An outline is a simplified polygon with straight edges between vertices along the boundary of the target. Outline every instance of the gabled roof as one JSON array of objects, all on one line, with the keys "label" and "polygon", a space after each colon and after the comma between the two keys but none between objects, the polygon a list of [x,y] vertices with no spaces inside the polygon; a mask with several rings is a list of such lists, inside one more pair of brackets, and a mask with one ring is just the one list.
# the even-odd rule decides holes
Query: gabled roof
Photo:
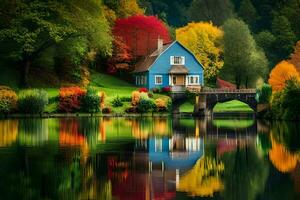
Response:
[{"label": "gabled roof", "polygon": [[167,44],[163,45],[163,47],[161,51],[155,50],[152,54],[148,55],[148,56],[137,63],[134,71],[132,72],[135,73],[144,72],[148,71],[151,67],[156,61],[160,56],[161,55],[170,47],[176,43],[177,43],[181,46],[192,55],[202,68],[203,68],[203,66],[197,59],[193,53],[179,42],[178,41],[174,41],[174,42]]}]

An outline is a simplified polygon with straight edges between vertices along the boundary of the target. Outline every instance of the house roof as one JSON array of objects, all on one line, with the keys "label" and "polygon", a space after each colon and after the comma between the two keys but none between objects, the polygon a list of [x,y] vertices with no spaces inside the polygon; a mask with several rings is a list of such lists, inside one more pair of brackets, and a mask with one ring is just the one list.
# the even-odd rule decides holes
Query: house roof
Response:
[{"label": "house roof", "polygon": [[183,65],[172,65],[170,70],[169,73],[172,74],[188,74],[189,72],[188,68],[187,68]]},{"label": "house roof", "polygon": [[167,44],[163,45],[162,49],[161,51],[155,50],[154,52],[143,59],[142,59],[137,63],[134,71],[133,71],[134,73],[143,72],[147,71],[156,60],[162,52],[163,52],[170,46],[171,46],[172,43]]},{"label": "house roof", "polygon": [[203,68],[203,66],[197,59],[193,53],[179,42],[178,41],[174,41],[174,42],[163,45],[163,47],[160,51],[156,50],[151,54],[137,63],[133,72],[134,73],[144,72],[148,71],[153,64],[160,56],[161,55],[171,46],[176,43],[177,43],[181,46],[192,55],[202,68]]}]

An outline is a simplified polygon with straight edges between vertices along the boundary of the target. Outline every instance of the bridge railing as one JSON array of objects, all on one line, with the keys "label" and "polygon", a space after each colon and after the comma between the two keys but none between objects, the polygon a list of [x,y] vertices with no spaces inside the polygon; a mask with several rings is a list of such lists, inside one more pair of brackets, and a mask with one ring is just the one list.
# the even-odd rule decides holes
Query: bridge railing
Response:
[{"label": "bridge railing", "polygon": [[256,89],[204,89],[200,92],[203,93],[256,93]]}]

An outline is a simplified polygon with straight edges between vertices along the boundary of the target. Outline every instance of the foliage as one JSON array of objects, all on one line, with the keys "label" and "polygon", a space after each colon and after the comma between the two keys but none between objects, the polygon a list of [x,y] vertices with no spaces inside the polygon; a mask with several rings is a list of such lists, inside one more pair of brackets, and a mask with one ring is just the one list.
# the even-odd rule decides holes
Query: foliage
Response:
[{"label": "foliage", "polygon": [[108,114],[112,113],[112,109],[109,107],[104,107],[102,110],[103,115],[104,114]]},{"label": "foliage", "polygon": [[290,59],[288,62],[289,62],[295,66],[299,73],[300,73],[300,39],[296,44],[294,48],[294,52],[291,54]]},{"label": "foliage", "polygon": [[161,90],[162,93],[170,93],[171,91],[171,87],[167,86],[165,88],[164,86]]},{"label": "foliage", "polygon": [[130,49],[134,58],[136,58],[139,56],[145,56],[147,55],[157,48],[157,39],[159,38],[163,39],[165,43],[170,42],[170,36],[167,27],[157,18],[153,16],[148,16],[139,15],[121,19],[117,19],[113,31],[114,35],[122,38]]},{"label": "foliage", "polygon": [[190,21],[208,21],[206,22],[212,21],[214,25],[215,24],[219,26],[223,24],[226,20],[231,18],[234,16],[232,4],[230,0],[193,0],[188,10],[188,13]]},{"label": "foliage", "polygon": [[156,106],[153,100],[151,99],[144,99],[142,98],[139,102],[137,106],[138,111],[141,113],[145,113],[150,112],[155,110]]},{"label": "foliage", "polygon": [[223,29],[225,33],[224,36],[224,66],[221,71],[222,76],[226,77],[227,79],[234,80],[238,89],[242,86],[243,82],[246,88],[247,87],[254,84],[259,77],[264,77],[268,64],[267,60],[262,49],[257,48],[256,44],[247,25],[242,21],[235,19],[231,19],[225,22]]},{"label": "foliage", "polygon": [[147,99],[145,100],[149,99],[148,93],[146,93],[142,92],[141,94],[140,92],[140,100],[143,99]]},{"label": "foliage", "polygon": [[71,112],[75,112],[80,110],[82,105],[82,102],[81,102],[86,93],[87,92],[79,87],[63,87],[65,88],[60,88],[59,95],[59,110],[61,111],[70,113]]},{"label": "foliage", "polygon": [[9,113],[15,111],[17,109],[17,105],[18,99],[17,95],[11,88],[4,86],[0,86],[0,113]]},{"label": "foliage", "polygon": [[159,98],[155,100],[155,103],[157,111],[164,112],[164,111],[168,111],[170,108],[169,102],[167,99],[161,98]]},{"label": "foliage", "polygon": [[136,91],[133,91],[132,94],[132,101],[131,102],[133,106],[135,106],[139,103],[140,99],[140,92]]},{"label": "foliage", "polygon": [[139,92],[141,93],[142,92],[147,93],[148,91],[148,89],[146,88],[139,88]]},{"label": "foliage", "polygon": [[114,98],[112,102],[112,106],[115,107],[119,107],[123,106],[123,103],[120,97],[118,96]]},{"label": "foliage", "polygon": [[108,60],[107,65],[108,63],[108,72],[111,73],[118,71],[126,71],[130,70],[130,64],[132,61],[132,56],[129,48],[125,43],[121,37],[116,36],[114,39],[113,44],[113,51],[112,55]]},{"label": "foliage", "polygon": [[48,103],[48,94],[46,91],[37,89],[26,89],[28,90],[24,90],[20,91],[19,95],[18,104],[18,108],[21,113],[31,113],[29,114],[41,113],[45,110],[46,106]]},{"label": "foliage", "polygon": [[239,10],[238,14],[243,20],[244,21],[251,26],[253,26],[258,18],[259,17],[255,7],[253,5],[251,1],[252,0],[242,0]]},{"label": "foliage", "polygon": [[283,118],[286,119],[290,119],[292,120],[299,119],[300,107],[300,80],[294,79],[292,79],[287,81],[286,86],[284,90],[284,98],[282,104],[283,109],[285,109],[285,112]]},{"label": "foliage", "polygon": [[118,12],[118,16],[121,18],[125,18],[131,16],[137,15],[141,15],[144,14],[144,10],[140,8],[137,2],[137,0],[120,0],[120,6]]},{"label": "foliage", "polygon": [[153,88],[152,91],[154,93],[160,93],[161,92],[161,88],[160,88],[156,87],[158,88]]},{"label": "foliage", "polygon": [[92,113],[96,113],[100,111],[100,104],[101,100],[97,90],[91,87],[90,86],[87,90],[86,94],[83,96],[82,101],[82,107],[85,112]]},{"label": "foliage", "polygon": [[261,87],[257,89],[256,98],[257,102],[260,103],[269,103],[270,101],[270,100],[272,93],[272,87],[269,85],[264,83]]},{"label": "foliage", "polygon": [[275,36],[276,34],[276,39],[274,48],[276,49],[277,54],[278,54],[285,57],[289,56],[293,49],[294,44],[296,41],[296,37],[293,31],[289,21],[285,16],[281,16],[281,15],[275,17],[272,22],[272,32]]},{"label": "foliage", "polygon": [[[58,44],[80,41],[85,41],[89,47],[97,50],[103,55],[108,55],[111,51],[111,39],[109,27],[107,22],[102,14],[101,1],[95,1],[93,0],[84,2],[79,0],[69,1],[36,1],[18,0],[14,1],[4,0],[1,6],[9,7],[10,11],[0,16],[0,21],[6,23],[2,23],[0,33],[1,53],[5,48],[5,54],[13,59],[22,63],[23,69],[23,83],[27,84],[29,70],[33,62],[38,58],[46,51],[50,48],[56,48]],[[55,53],[57,51],[51,51]]]},{"label": "foliage", "polygon": [[100,107],[101,109],[104,108],[106,97],[106,93],[104,92],[99,92],[100,102]]},{"label": "foliage", "polygon": [[199,22],[197,23],[190,23],[186,26],[176,30],[176,39],[180,42],[186,47],[193,52],[196,57],[203,65],[205,71],[204,76],[208,82],[215,82],[219,71],[222,67],[224,63],[222,56],[223,52],[223,45],[222,41],[223,37],[223,31],[211,23],[203,22]]},{"label": "foliage", "polygon": [[124,96],[120,97],[121,101],[124,102],[131,102],[132,98],[131,97],[127,97]]},{"label": "foliage", "polygon": [[137,111],[137,107],[135,106],[130,106],[132,107],[128,107],[125,111],[127,113],[136,113]]},{"label": "foliage", "polygon": [[296,69],[294,65],[287,62],[287,61],[283,61],[279,63],[278,63],[271,72],[270,74],[269,83],[272,87],[272,90],[275,91],[279,91],[283,90],[286,84],[286,81],[291,79],[294,78],[298,80],[300,80],[300,78],[299,74]]}]

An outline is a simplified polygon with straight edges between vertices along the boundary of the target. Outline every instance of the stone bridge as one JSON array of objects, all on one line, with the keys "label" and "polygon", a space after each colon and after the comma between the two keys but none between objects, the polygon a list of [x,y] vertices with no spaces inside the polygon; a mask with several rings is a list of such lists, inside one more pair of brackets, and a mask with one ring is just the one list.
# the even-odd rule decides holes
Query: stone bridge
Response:
[{"label": "stone bridge", "polygon": [[255,98],[256,94],[256,89],[204,89],[195,93],[197,94],[196,98],[196,101],[194,110],[194,114],[197,115],[212,115],[214,106],[219,102],[226,102],[232,100],[238,100],[245,103],[254,110],[255,113],[257,110],[257,103]]}]

